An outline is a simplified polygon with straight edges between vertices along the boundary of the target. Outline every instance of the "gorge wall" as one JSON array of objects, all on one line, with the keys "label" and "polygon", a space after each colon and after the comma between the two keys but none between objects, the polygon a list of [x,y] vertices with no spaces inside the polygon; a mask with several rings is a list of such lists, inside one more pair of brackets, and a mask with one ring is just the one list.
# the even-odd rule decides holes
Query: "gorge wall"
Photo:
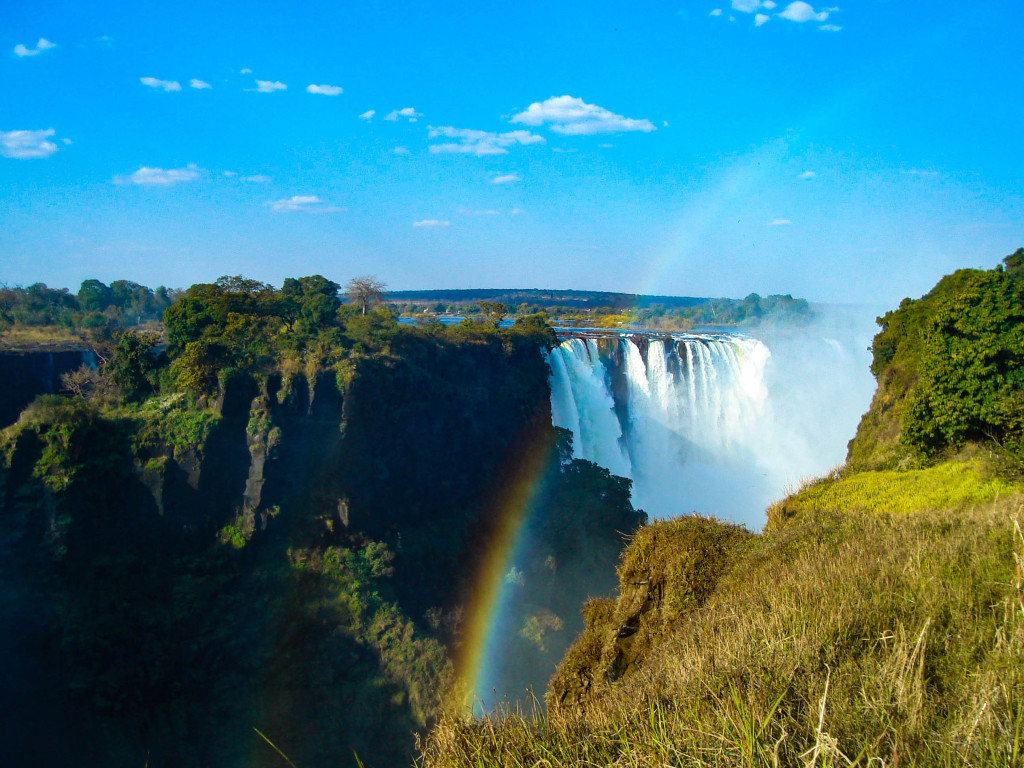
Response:
[{"label": "gorge wall", "polygon": [[[0,723],[11,764],[200,765],[279,765],[280,757],[252,731],[259,727],[300,766],[337,765],[350,761],[353,749],[375,766],[409,764],[414,740],[439,710],[453,677],[452,662],[464,635],[462,611],[494,531],[493,506],[507,484],[522,482],[519,457],[537,454],[548,495],[536,505],[534,546],[522,566],[533,588],[518,618],[520,625],[539,611],[562,613],[558,623],[518,639],[517,653],[548,674],[582,624],[575,610],[588,595],[614,588],[613,566],[624,539],[642,520],[629,503],[627,486],[588,462],[574,461],[566,439],[551,427],[547,365],[536,337],[492,334],[461,341],[398,335],[387,353],[362,357],[334,370],[258,376],[226,371],[216,400],[206,405],[175,393],[134,406],[100,410],[76,398],[41,397],[4,436],[0,476],[0,611],[9,630],[0,641]],[[608,575],[603,581],[583,578],[582,568]],[[570,552],[587,555],[575,565]]]}]

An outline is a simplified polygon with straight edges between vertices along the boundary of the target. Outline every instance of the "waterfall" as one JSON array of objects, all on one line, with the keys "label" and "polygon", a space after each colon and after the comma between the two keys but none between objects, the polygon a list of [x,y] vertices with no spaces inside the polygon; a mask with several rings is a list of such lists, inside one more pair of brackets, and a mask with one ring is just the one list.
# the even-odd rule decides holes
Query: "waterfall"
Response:
[{"label": "waterfall", "polygon": [[770,389],[772,353],[762,341],[737,335],[680,334],[659,336],[594,334],[568,337],[550,352],[553,423],[573,431],[575,457],[590,460],[633,480],[634,503],[655,518],[698,511],[761,527],[765,507],[803,476],[826,471],[837,462],[831,449],[824,466],[816,466],[824,456],[816,456],[811,435],[797,434],[777,417]]}]

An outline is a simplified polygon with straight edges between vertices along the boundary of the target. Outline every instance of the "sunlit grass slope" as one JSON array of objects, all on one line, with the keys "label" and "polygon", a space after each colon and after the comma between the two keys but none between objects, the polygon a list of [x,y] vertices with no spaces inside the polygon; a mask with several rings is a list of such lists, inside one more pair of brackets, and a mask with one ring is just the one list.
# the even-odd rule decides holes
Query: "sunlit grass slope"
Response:
[{"label": "sunlit grass slope", "polygon": [[[972,468],[952,466],[901,479],[874,476],[821,486],[819,501],[828,506],[852,505],[841,512],[815,510],[806,496],[791,518],[758,537],[706,518],[686,518],[649,525],[622,556],[619,599],[593,602],[584,610],[588,625],[552,680],[547,713],[513,713],[477,722],[452,714],[435,729],[422,758],[423,766],[752,766],[756,765],[1015,766],[1024,764],[1024,628],[1022,496],[978,477]],[[955,515],[946,510],[909,511],[941,499],[977,499],[988,494],[992,500],[967,506]],[[882,498],[908,500],[890,512],[866,511]]]},{"label": "sunlit grass slope", "polygon": [[931,509],[943,509],[950,513],[968,506],[987,503],[1014,492],[1017,486],[1002,479],[987,476],[982,465],[976,461],[945,463],[923,469],[902,471],[873,471],[854,473],[837,473],[813,482],[768,510],[770,521],[779,515],[791,515],[797,511],[818,509],[835,510],[859,509],[878,512],[906,513]]}]

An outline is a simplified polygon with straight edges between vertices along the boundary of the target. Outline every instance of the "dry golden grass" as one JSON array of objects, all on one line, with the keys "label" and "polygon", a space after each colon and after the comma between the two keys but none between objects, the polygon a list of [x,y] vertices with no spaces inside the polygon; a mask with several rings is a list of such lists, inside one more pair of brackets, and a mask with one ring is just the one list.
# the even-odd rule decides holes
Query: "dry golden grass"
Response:
[{"label": "dry golden grass", "polygon": [[[896,514],[802,511],[780,528],[740,544],[741,550],[726,561],[708,598],[681,618],[631,673],[613,682],[596,683],[584,703],[475,721],[455,713],[441,721],[424,747],[421,765],[526,768],[565,766],[1024,766],[1024,627],[1022,503],[1018,495],[952,512],[928,511]],[[615,626],[590,627],[590,648]],[[610,615],[607,604],[592,617],[594,626]],[[586,648],[579,648],[575,664],[585,666]]]},{"label": "dry golden grass", "polygon": [[57,326],[18,326],[5,330],[0,337],[0,349],[17,351],[77,348],[88,346],[88,339],[83,335],[68,329]]}]

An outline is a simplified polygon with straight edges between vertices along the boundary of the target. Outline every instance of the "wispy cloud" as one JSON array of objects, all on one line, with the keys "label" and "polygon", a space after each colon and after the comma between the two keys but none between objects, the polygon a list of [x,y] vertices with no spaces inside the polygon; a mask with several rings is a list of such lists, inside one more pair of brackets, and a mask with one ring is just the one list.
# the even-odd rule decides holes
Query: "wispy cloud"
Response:
[{"label": "wispy cloud", "polygon": [[823,24],[819,26],[819,30],[826,31],[836,32],[841,31],[842,27],[834,24]]},{"label": "wispy cloud", "polygon": [[265,205],[270,207],[273,212],[278,213],[297,212],[324,213],[341,211],[346,210],[342,207],[327,205],[322,199],[315,195],[297,195],[290,198],[272,201],[268,201]]},{"label": "wispy cloud", "polygon": [[325,84],[318,85],[314,84],[311,84],[306,87],[306,92],[313,94],[317,94],[329,96],[335,96],[340,95],[343,91],[343,87]]},{"label": "wispy cloud", "polygon": [[600,106],[585,103],[581,98],[564,95],[531,104],[526,110],[511,117],[512,122],[532,126],[549,125],[552,131],[567,135],[588,135],[636,131],[651,132],[657,129],[648,119],[634,119],[615,114]]},{"label": "wispy cloud", "polygon": [[241,181],[251,183],[263,184],[272,182],[272,177],[262,174],[255,174],[241,177]]},{"label": "wispy cloud", "polygon": [[373,118],[377,111],[371,109],[359,115],[358,118],[365,121],[369,121]]},{"label": "wispy cloud", "polygon": [[498,185],[509,184],[517,182],[521,180],[520,176],[514,173],[509,173],[507,174],[501,174],[494,176],[490,179],[490,183]]},{"label": "wispy cloud", "polygon": [[509,214],[512,215],[521,215],[525,213],[525,210],[520,208],[514,208],[510,210]]},{"label": "wispy cloud", "polygon": [[450,227],[450,222],[445,220],[427,219],[413,222],[412,226],[422,228],[431,228]]},{"label": "wispy cloud", "polygon": [[190,88],[202,90],[205,89],[212,89],[213,86],[209,83],[202,80],[196,78],[192,78],[190,82]]},{"label": "wispy cloud", "polygon": [[809,4],[801,0],[797,0],[788,4],[784,10],[778,14],[781,18],[800,23],[812,21],[824,22],[829,16],[829,12],[837,9],[829,9],[818,12]]},{"label": "wispy cloud", "polygon": [[19,159],[38,159],[47,158],[54,154],[58,149],[57,145],[48,139],[56,134],[54,129],[44,129],[40,130],[26,130],[0,131],[0,155],[8,158]]},{"label": "wispy cloud", "polygon": [[240,70],[240,74],[251,74],[252,70],[249,68],[243,68]]},{"label": "wispy cloud", "polygon": [[185,168],[165,169],[154,167],[142,167],[126,177],[122,176],[113,178],[115,184],[131,184],[143,186],[170,186],[181,183],[196,181],[201,177],[201,169],[195,164],[188,164]]},{"label": "wispy cloud", "polygon": [[543,143],[545,138],[525,130],[518,130],[501,133],[470,129],[458,129],[450,126],[436,127],[430,126],[428,134],[430,139],[443,138],[455,139],[455,141],[430,145],[429,150],[433,153],[471,154],[477,156],[506,154],[509,146]]},{"label": "wispy cloud", "polygon": [[179,82],[175,81],[162,80],[154,77],[141,77],[140,80],[142,84],[152,88],[160,88],[167,92],[176,92],[182,90]]},{"label": "wispy cloud", "polygon": [[714,9],[710,12],[709,16],[721,16],[723,12],[722,13],[722,9]]},{"label": "wispy cloud", "polygon": [[422,113],[416,112],[414,108],[410,107],[394,110],[387,115],[384,119],[388,121],[396,121],[401,118],[405,118],[410,122],[417,122],[418,118],[422,117]]},{"label": "wispy cloud", "polygon": [[764,14],[759,13],[755,15],[754,20],[755,26],[759,27],[766,23],[770,20],[770,17]]},{"label": "wispy cloud", "polygon": [[34,48],[29,48],[23,44],[18,44],[14,46],[13,52],[18,58],[35,56],[44,51],[57,47],[58,45],[41,37]]},{"label": "wispy cloud", "polygon": [[731,7],[735,10],[745,13],[754,13],[762,9],[767,10],[771,10],[776,7],[776,3],[771,0],[732,0]]},{"label": "wispy cloud", "polygon": [[392,150],[392,154],[400,156],[407,156],[411,154],[410,150],[404,146],[397,146]]},{"label": "wispy cloud", "polygon": [[797,178],[804,180],[808,180],[813,179],[816,175],[814,171],[805,171],[800,173]]},{"label": "wispy cloud", "polygon": [[905,171],[908,175],[912,175],[922,177],[932,177],[939,175],[938,171],[912,168]]},{"label": "wispy cloud", "polygon": [[262,93],[271,93],[287,89],[287,85],[279,81],[255,80],[257,87],[254,89],[245,89],[248,91]]},{"label": "wispy cloud", "polygon": [[768,226],[774,227],[779,226],[787,226],[792,224],[792,221],[787,219],[774,219],[768,223]]}]

